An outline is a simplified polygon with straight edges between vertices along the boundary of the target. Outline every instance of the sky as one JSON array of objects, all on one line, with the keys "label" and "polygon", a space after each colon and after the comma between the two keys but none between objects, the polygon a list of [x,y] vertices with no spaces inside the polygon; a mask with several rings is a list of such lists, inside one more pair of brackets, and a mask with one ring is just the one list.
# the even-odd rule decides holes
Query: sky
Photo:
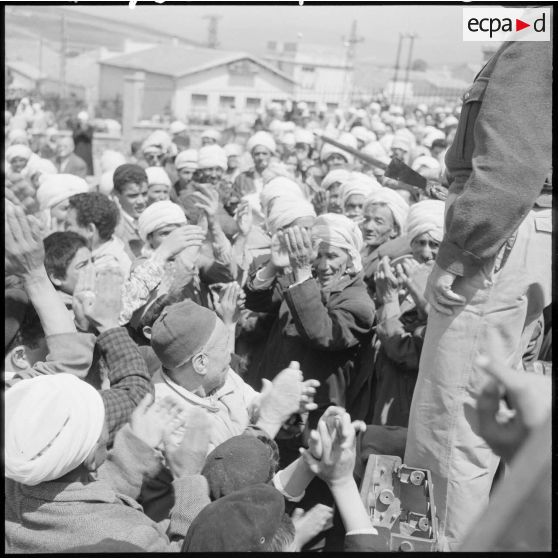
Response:
[{"label": "sky", "polygon": [[[202,17],[211,14],[222,16],[218,23],[220,48],[234,50],[245,50],[255,54],[264,53],[268,40],[308,42],[343,47],[343,37],[348,38],[353,20],[357,20],[357,34],[365,40],[357,46],[357,58],[385,64],[394,63],[400,33],[414,32],[418,35],[415,42],[413,59],[422,58],[432,66],[454,65],[462,62],[481,63],[481,43],[463,43],[461,37],[461,23],[462,5],[346,5],[342,3],[318,6],[306,0],[304,5],[249,5],[249,1],[242,5],[173,5],[169,2],[159,5],[145,5],[139,2],[133,10],[127,5],[71,5],[70,9],[148,26],[202,42],[206,42],[208,21]],[[402,61],[406,61],[407,51],[405,46],[402,55]]]}]

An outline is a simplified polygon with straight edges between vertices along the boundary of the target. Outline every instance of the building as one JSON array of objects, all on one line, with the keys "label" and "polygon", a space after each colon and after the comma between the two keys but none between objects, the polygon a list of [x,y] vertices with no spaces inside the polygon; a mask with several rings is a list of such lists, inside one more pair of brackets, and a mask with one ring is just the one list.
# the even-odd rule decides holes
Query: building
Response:
[{"label": "building", "polygon": [[255,112],[271,101],[283,102],[292,97],[295,89],[295,80],[275,67],[247,53],[191,47],[175,43],[161,44],[136,52],[100,59],[99,96],[101,101],[110,100],[123,95],[125,76],[141,72],[143,81],[141,116],[146,119],[155,114],[170,114],[175,118],[184,120],[196,114],[209,116],[239,112]]},{"label": "building", "polygon": [[306,102],[311,110],[315,108],[316,103],[326,103],[331,110],[344,103],[351,91],[354,71],[353,65],[346,53],[341,49],[332,48],[327,46],[307,43],[303,44],[292,42],[281,43],[276,41],[269,41],[267,47],[265,59],[290,76],[296,81],[295,100]]}]

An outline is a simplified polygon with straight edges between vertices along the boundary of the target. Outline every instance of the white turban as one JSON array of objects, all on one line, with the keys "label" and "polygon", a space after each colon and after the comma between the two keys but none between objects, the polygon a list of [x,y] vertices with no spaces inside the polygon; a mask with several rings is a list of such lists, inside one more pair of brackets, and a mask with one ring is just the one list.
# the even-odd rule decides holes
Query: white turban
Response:
[{"label": "white turban", "polygon": [[165,153],[169,150],[172,142],[170,135],[166,132],[162,130],[157,130],[150,134],[144,142],[142,146],[142,151],[146,152],[154,149],[159,150]]},{"label": "white turban", "polygon": [[377,191],[382,189],[382,186],[372,177],[361,173],[353,172],[347,181],[342,184],[340,192],[340,195],[342,199],[342,205],[343,209],[351,196],[356,195],[362,195],[366,199]]},{"label": "white turban", "polygon": [[188,168],[194,170],[198,169],[198,154],[197,150],[193,149],[190,149],[179,152],[177,155],[174,162],[176,170],[179,170],[184,168]]},{"label": "white turban", "polygon": [[25,145],[21,144],[15,144],[8,147],[5,153],[6,160],[10,163],[14,158],[19,157],[26,159],[24,160],[29,160],[32,154],[31,149]]},{"label": "white turban", "polygon": [[102,153],[100,160],[100,166],[101,174],[109,171],[113,172],[117,168],[122,165],[127,163],[125,156],[121,153],[117,151],[113,150],[107,150]]},{"label": "white turban", "polygon": [[324,177],[321,183],[321,187],[326,190],[330,188],[334,183],[343,183],[347,181],[351,176],[351,172],[347,170],[343,169],[334,169],[327,173]]},{"label": "white turban", "polygon": [[265,184],[260,195],[260,200],[264,215],[268,214],[272,202],[281,197],[288,197],[306,200],[303,192],[299,185],[293,180],[283,176],[276,176]]},{"label": "white turban", "polygon": [[89,114],[85,111],[80,111],[77,115],[77,119],[83,121],[88,121],[89,119]]},{"label": "white turban", "polygon": [[402,135],[396,134],[393,138],[391,145],[392,150],[397,148],[406,151],[404,152],[409,152],[411,149],[411,143],[408,138]]},{"label": "white turban", "polygon": [[391,160],[382,145],[379,141],[373,141],[362,148],[361,152],[366,155],[368,155],[373,158],[388,165]]},{"label": "white turban", "polygon": [[302,144],[307,144],[311,146],[315,145],[314,144],[314,134],[309,130],[298,128],[295,132],[295,143],[297,144],[301,143]]},{"label": "white turban", "polygon": [[[333,145],[328,143],[324,143],[320,154],[320,158],[323,162],[327,162],[327,160],[331,155],[335,154],[339,154],[345,158],[349,164],[353,164],[353,156],[347,152]],[[340,143],[352,148],[357,149],[357,142],[356,137],[349,133],[344,133],[336,140]]]},{"label": "white turban", "polygon": [[184,225],[188,223],[183,209],[179,205],[167,200],[155,202],[146,208],[140,215],[138,222],[138,226],[139,234],[142,240],[146,241],[148,235],[160,228],[170,225]]},{"label": "white turban", "polygon": [[226,171],[227,167],[227,156],[223,148],[218,145],[215,144],[211,145],[207,145],[200,148],[198,154],[198,167],[201,169],[219,167]]},{"label": "white turban", "polygon": [[347,251],[351,259],[352,264],[350,269],[354,274],[362,270],[362,263],[360,253],[363,243],[362,234],[357,224],[343,215],[329,213],[319,216],[316,220],[312,229],[312,235],[313,239],[324,242]]},{"label": "white turban", "polygon": [[224,150],[227,157],[236,156],[238,157],[242,155],[243,151],[242,152],[242,148],[239,144],[233,143],[229,143],[224,146]]},{"label": "white turban", "polygon": [[281,144],[292,148],[295,146],[296,142],[295,138],[295,134],[291,132],[286,132],[281,135],[280,140],[279,140]]},{"label": "white turban", "polygon": [[182,122],[178,120],[176,120],[171,123],[169,127],[169,132],[174,135],[174,134],[178,134],[183,132],[187,130],[187,126]]},{"label": "white turban", "polygon": [[391,105],[389,108],[389,113],[393,115],[403,115],[404,113],[404,111],[402,107],[397,105]]},{"label": "white turban", "polygon": [[5,476],[24,485],[35,486],[41,483],[58,479],[82,464],[98,442],[104,425],[105,409],[101,396],[91,385],[71,374],[59,373],[59,374],[39,376],[22,380],[5,392]]},{"label": "white turban", "polygon": [[201,139],[207,138],[208,139],[212,139],[216,141],[214,142],[219,142],[221,138],[221,133],[218,131],[214,129],[208,129],[201,134]]},{"label": "white turban", "polygon": [[108,171],[105,172],[101,175],[98,188],[99,192],[105,195],[109,196],[113,192],[114,186],[113,179],[114,171]]},{"label": "white turban", "polygon": [[365,200],[365,208],[372,204],[386,204],[389,209],[391,210],[395,223],[399,228],[401,235],[405,234],[407,217],[409,212],[409,206],[402,196],[396,192],[396,191],[386,187],[382,187]]},{"label": "white turban", "polygon": [[355,136],[356,139],[362,141],[365,145],[371,142],[376,140],[376,137],[375,133],[369,130],[363,126],[356,126],[351,129],[351,134]]},{"label": "white turban", "polygon": [[[24,128],[15,128],[9,131],[7,140],[7,144],[10,145],[20,144],[23,140],[27,145],[29,142],[29,137],[27,133]],[[14,117],[11,122],[13,122],[19,117]]]},{"label": "white turban", "polygon": [[442,123],[442,127],[445,128],[453,126],[457,126],[459,122],[457,118],[455,116],[451,115],[447,117],[446,117]]},{"label": "white turban", "polygon": [[425,233],[429,233],[436,241],[441,242],[443,238],[445,203],[439,200],[423,200],[412,205],[409,211],[407,219],[407,234],[410,242],[418,236]]},{"label": "white turban", "polygon": [[436,129],[431,129],[425,136],[422,141],[422,145],[430,149],[432,146],[433,141],[437,139],[441,139],[445,140],[446,136],[444,132]]},{"label": "white turban", "polygon": [[293,195],[278,196],[270,205],[267,217],[267,223],[268,229],[272,234],[276,233],[278,229],[289,226],[298,218],[307,217],[316,217],[316,213],[312,204],[306,200]]},{"label": "white turban", "polygon": [[388,130],[387,129],[386,125],[380,120],[373,120],[371,124],[371,129],[374,133],[378,134],[379,133],[384,133]]},{"label": "white turban", "polygon": [[161,167],[149,167],[145,169],[148,180],[148,186],[157,185],[164,185],[170,188],[171,186],[171,181],[168,175],[165,170]]},{"label": "white turban", "polygon": [[419,172],[422,167],[426,167],[433,170],[440,169],[440,165],[439,161],[435,158],[431,156],[427,155],[423,155],[416,158],[412,164],[412,170]]},{"label": "white turban", "polygon": [[40,174],[39,182],[44,175],[50,175],[57,174],[57,170],[55,166],[50,160],[38,157],[32,157],[29,161],[27,165],[24,170],[27,177],[32,177],[39,172]]},{"label": "white turban", "polygon": [[85,180],[77,176],[70,174],[55,174],[53,175],[46,175],[38,189],[36,195],[40,210],[44,210],[49,209],[76,194],[81,193],[88,193],[89,187]]},{"label": "white turban", "polygon": [[263,131],[259,131],[250,137],[247,143],[247,151],[251,153],[256,146],[262,146],[269,150],[273,154],[276,150],[276,145],[275,141],[271,135],[267,132]]}]

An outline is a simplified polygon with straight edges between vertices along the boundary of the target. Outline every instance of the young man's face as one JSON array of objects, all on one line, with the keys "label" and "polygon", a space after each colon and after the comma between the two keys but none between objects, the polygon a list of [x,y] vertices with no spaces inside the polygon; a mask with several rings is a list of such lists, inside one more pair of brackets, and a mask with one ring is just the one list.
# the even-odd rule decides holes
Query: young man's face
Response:
[{"label": "young man's face", "polygon": [[170,199],[169,196],[170,189],[167,185],[161,184],[154,184],[148,187],[147,198],[147,205],[151,205],[153,203],[157,201],[165,201]]},{"label": "young man's face", "polygon": [[147,206],[147,195],[148,187],[147,182],[142,182],[141,184],[133,183],[127,183],[123,188],[122,193],[117,194],[119,202],[122,208],[128,215],[134,219],[137,219]]},{"label": "young man's face", "polygon": [[77,282],[80,270],[91,264],[91,251],[85,247],[79,248],[74,257],[69,264],[66,271],[66,277],[63,279],[59,279],[59,283],[58,288],[63,292],[70,295],[73,295]]},{"label": "young man's face", "polygon": [[192,180],[194,175],[195,170],[191,168],[186,167],[178,170],[178,175],[181,183],[185,186],[189,184]]}]

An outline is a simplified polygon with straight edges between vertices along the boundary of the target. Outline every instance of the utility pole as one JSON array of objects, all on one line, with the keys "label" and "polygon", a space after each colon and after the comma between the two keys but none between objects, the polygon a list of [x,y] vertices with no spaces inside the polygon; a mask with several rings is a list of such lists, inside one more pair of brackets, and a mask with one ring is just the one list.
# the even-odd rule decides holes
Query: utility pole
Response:
[{"label": "utility pole", "polygon": [[354,62],[356,55],[356,45],[364,41],[364,38],[357,35],[357,21],[353,20],[349,37],[347,40],[343,39],[346,49],[345,71],[343,87],[343,99],[347,95],[348,100],[350,101],[350,96],[346,94],[352,90],[351,75],[354,71]]},{"label": "utility pole", "polygon": [[60,63],[60,95],[62,99],[66,97],[66,54],[67,48],[66,25],[65,16],[63,13],[61,16],[61,40]]},{"label": "utility pole", "polygon": [[219,45],[218,34],[218,22],[222,16],[213,14],[204,16],[203,19],[209,19],[208,30],[208,37],[207,44],[208,48],[216,49]]},{"label": "utility pole", "polygon": [[407,35],[410,39],[407,63],[405,75],[405,82],[403,93],[402,104],[404,104],[405,100],[409,77],[410,68],[412,60],[412,55],[414,44],[414,40],[419,36],[415,33],[411,33]]},{"label": "utility pole", "polygon": [[391,102],[393,102],[395,95],[395,91],[397,86],[397,82],[399,70],[399,66],[401,51],[402,43],[405,37],[405,35],[400,32],[399,37],[396,58],[394,70],[394,76],[393,80],[394,86],[392,91]]}]

